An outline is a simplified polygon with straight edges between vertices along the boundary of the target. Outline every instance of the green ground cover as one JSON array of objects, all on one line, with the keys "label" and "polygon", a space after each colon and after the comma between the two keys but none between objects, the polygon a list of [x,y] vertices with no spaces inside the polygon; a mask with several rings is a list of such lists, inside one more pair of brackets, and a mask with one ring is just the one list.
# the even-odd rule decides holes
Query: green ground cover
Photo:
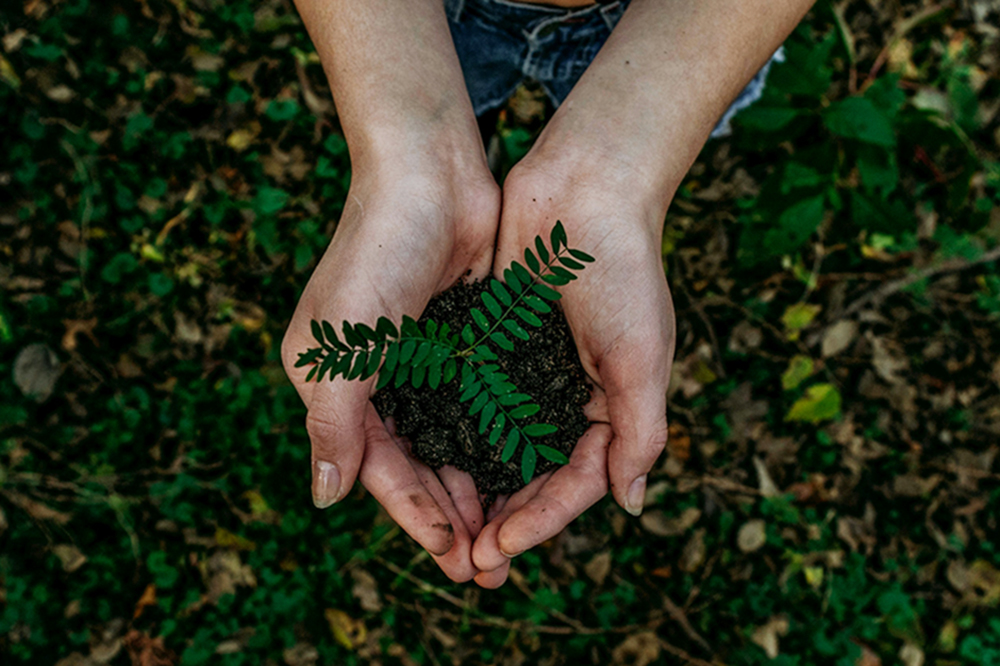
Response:
[{"label": "green ground cover", "polygon": [[[295,301],[335,226],[351,178],[347,152],[314,50],[289,2],[23,0],[0,7],[0,550],[0,659],[6,664],[224,664],[723,664],[738,666],[1000,665],[1000,357],[998,353],[1000,202],[1000,18],[994,2],[821,2],[790,39],[763,100],[738,120],[733,138],[709,143],[675,200],[664,232],[664,263],[678,306],[678,350],[670,396],[671,442],[651,477],[646,513],[634,520],[606,499],[554,540],[517,559],[508,584],[495,593],[450,583],[358,486],[344,505],[320,513],[310,505],[304,409],[281,369],[278,346]],[[524,91],[501,117],[495,150],[508,167],[526,147],[545,107]]]}]

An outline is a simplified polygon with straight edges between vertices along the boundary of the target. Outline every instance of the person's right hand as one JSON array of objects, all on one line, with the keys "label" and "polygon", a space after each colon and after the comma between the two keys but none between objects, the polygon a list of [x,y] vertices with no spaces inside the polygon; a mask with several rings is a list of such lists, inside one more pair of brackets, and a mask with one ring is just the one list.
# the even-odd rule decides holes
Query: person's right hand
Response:
[{"label": "person's right hand", "polygon": [[500,193],[483,161],[482,168],[445,168],[428,153],[426,162],[386,164],[356,170],[345,209],[333,239],[302,294],[281,346],[284,368],[308,409],[307,426],[312,448],[312,492],[316,506],[323,509],[345,498],[357,477],[400,526],[433,555],[445,573],[455,581],[467,581],[478,573],[471,561],[471,545],[485,521],[472,477],[449,467],[435,472],[410,457],[407,444],[389,430],[370,403],[376,377],[363,382],[342,379],[305,382],[310,367],[294,368],[300,353],[316,345],[309,322],[327,320],[339,331],[343,320],[373,326],[381,315],[399,324],[404,314],[418,318],[433,295],[449,287],[471,270],[470,279],[484,278],[490,270],[500,209]]}]

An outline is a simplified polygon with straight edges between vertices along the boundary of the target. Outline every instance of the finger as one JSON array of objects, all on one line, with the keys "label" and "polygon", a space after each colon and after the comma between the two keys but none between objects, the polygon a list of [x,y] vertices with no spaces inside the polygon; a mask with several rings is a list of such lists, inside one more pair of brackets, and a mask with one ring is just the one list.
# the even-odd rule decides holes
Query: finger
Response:
[{"label": "finger", "polygon": [[474,579],[479,586],[485,589],[497,589],[505,583],[508,577],[511,563],[508,559],[501,567],[493,571],[485,572],[480,572]]},{"label": "finger", "polygon": [[592,395],[590,401],[584,405],[583,410],[584,414],[588,421],[592,422],[597,422],[610,423],[610,417],[608,412],[607,397],[605,392],[600,387],[595,385],[592,390]]},{"label": "finger", "polygon": [[[629,513],[638,516],[642,512],[647,474],[665,448],[667,439],[666,394],[667,371],[652,373],[640,370],[636,359],[607,357],[603,362],[602,377],[607,395],[607,408],[614,434],[608,453],[608,476],[615,499]],[[653,363],[654,367],[664,365]]]},{"label": "finger", "polygon": [[485,517],[486,523],[488,523],[492,521],[502,512],[511,496],[509,495],[499,495],[497,497],[489,508]]},{"label": "finger", "polygon": [[552,477],[552,471],[535,478],[526,486],[506,499],[497,511],[490,511],[491,517],[477,538],[472,551],[474,565],[482,571],[494,571],[505,565],[511,558],[500,551],[497,539],[498,534],[505,520],[523,506],[539,492],[548,479]]},{"label": "finger", "polygon": [[474,480],[469,474],[449,465],[441,468],[437,471],[437,475],[457,510],[472,539],[477,537],[485,523],[482,506]]},{"label": "finger", "polygon": [[366,439],[366,413],[370,406],[367,396],[367,387],[358,383],[351,385],[342,380],[320,382],[314,386],[310,397],[306,423],[306,428],[310,439],[312,456],[312,492],[314,503],[318,508],[325,508],[341,500],[350,491],[356,479],[365,453]]},{"label": "finger", "polygon": [[607,479],[606,456],[612,432],[608,424],[593,424],[581,438],[571,455],[569,463],[559,468],[541,488],[538,493],[506,519],[498,531],[496,543],[500,553],[509,556],[515,556],[557,535],[570,523],[607,493]]},{"label": "finger", "polygon": [[374,408],[370,405],[366,418],[366,443],[364,453],[364,464],[361,469],[359,478],[361,482],[402,529],[433,555],[444,555],[450,550],[455,540],[452,524],[410,463],[406,455],[389,435]]}]

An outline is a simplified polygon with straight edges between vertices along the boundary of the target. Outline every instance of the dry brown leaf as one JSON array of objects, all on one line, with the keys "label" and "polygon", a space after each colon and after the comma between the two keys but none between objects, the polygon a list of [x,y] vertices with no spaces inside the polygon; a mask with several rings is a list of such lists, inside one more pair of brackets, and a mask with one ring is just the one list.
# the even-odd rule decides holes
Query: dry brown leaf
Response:
[{"label": "dry brown leaf", "polygon": [[151,583],[146,586],[140,598],[136,604],[133,615],[133,621],[139,618],[147,607],[154,606],[157,604],[156,589],[155,585]]},{"label": "dry brown leaf", "polygon": [[346,612],[336,609],[326,609],[324,614],[328,622],[335,640],[346,649],[353,650],[364,643],[367,637],[367,632],[364,622],[359,619],[353,619]]},{"label": "dry brown leaf", "polygon": [[87,558],[76,546],[69,544],[58,544],[53,547],[53,552],[61,561],[63,570],[67,572],[74,572],[86,563]]},{"label": "dry brown leaf", "polygon": [[826,329],[823,334],[821,345],[821,353],[824,358],[828,358],[839,354],[845,350],[852,344],[856,337],[858,332],[858,327],[856,322],[852,320],[841,320]]},{"label": "dry brown leaf", "polygon": [[72,352],[77,348],[77,335],[81,333],[85,335],[92,341],[95,346],[99,346],[98,341],[93,332],[98,322],[98,318],[94,317],[86,320],[63,320],[66,331],[62,339],[62,346],[64,350]]},{"label": "dry brown leaf", "polygon": [[881,658],[867,646],[859,644],[862,652],[856,661],[854,666],[882,666]]},{"label": "dry brown leaf", "polygon": [[644,529],[655,535],[666,537],[678,536],[684,533],[697,523],[703,513],[696,507],[688,507],[677,517],[668,517],[664,511],[656,510],[644,512],[640,518],[640,522]]},{"label": "dry brown leaf", "polygon": [[133,666],[174,666],[177,662],[177,655],[166,647],[162,637],[153,638],[133,628],[124,637],[123,642]]},{"label": "dry brown leaf", "polygon": [[39,403],[43,402],[51,396],[62,369],[54,352],[46,345],[42,343],[34,343],[23,348],[15,359],[13,377],[15,384],[25,396],[33,399]]},{"label": "dry brown leaf", "polygon": [[779,648],[779,637],[787,634],[789,630],[789,622],[787,618],[783,616],[776,616],[770,619],[768,623],[755,629],[751,637],[752,641],[763,649],[770,659],[774,659],[778,657],[780,653]]},{"label": "dry brown leaf", "polygon": [[594,556],[583,568],[588,577],[592,579],[598,586],[602,585],[612,569],[612,556],[610,551],[604,551]]},{"label": "dry brown leaf", "polygon": [[283,660],[287,666],[314,666],[319,658],[318,650],[313,645],[306,643],[298,643],[292,647],[284,650],[282,656]]},{"label": "dry brown leaf", "polygon": [[354,581],[352,588],[352,594],[358,600],[363,610],[370,612],[378,612],[382,610],[382,602],[377,589],[377,582],[373,576],[365,570],[358,568],[351,569],[351,575]]},{"label": "dry brown leaf", "polygon": [[737,538],[737,543],[740,550],[746,553],[753,552],[764,546],[766,542],[766,524],[764,520],[758,519],[754,519],[747,522],[740,528]]},{"label": "dry brown leaf", "polygon": [[648,666],[659,659],[661,647],[655,632],[650,631],[629,635],[625,640],[612,651],[612,663],[616,666]]},{"label": "dry brown leaf", "polygon": [[754,456],[752,460],[758,477],[758,489],[763,497],[776,497],[780,495],[780,491],[774,482],[765,464],[758,456]]},{"label": "dry brown leaf", "polygon": [[925,655],[922,649],[914,643],[906,643],[900,650],[898,655],[904,666],[923,666],[925,662]]},{"label": "dry brown leaf", "polygon": [[707,551],[704,541],[706,530],[703,528],[695,531],[684,547],[678,562],[678,567],[682,570],[688,573],[692,573],[701,567],[705,560]]}]

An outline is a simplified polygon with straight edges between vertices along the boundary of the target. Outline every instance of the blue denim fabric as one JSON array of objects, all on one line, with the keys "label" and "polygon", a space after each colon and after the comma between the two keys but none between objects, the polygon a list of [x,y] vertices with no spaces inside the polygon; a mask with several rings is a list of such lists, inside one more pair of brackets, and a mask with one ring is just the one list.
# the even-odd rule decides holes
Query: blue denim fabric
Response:
[{"label": "blue denim fabric", "polygon": [[[538,81],[556,106],[564,100],[604,43],[628,6],[629,0],[616,0],[574,9],[570,9],[502,0],[444,0],[452,34],[476,115],[501,106],[526,77]],[[731,132],[730,121],[737,112],[760,98],[771,63],[785,59],[780,48],[734,101],[712,132],[712,137],[726,136]]]}]

